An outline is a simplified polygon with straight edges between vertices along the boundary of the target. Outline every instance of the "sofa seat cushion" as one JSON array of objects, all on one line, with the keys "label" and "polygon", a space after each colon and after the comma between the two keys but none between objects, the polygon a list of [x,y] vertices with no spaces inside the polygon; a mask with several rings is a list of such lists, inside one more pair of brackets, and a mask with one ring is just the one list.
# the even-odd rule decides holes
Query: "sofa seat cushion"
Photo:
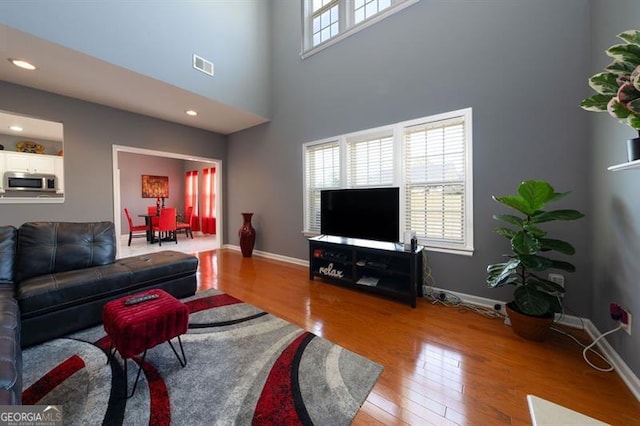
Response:
[{"label": "sofa seat cushion", "polygon": [[42,315],[48,312],[60,310],[70,306],[86,303],[96,299],[100,299],[114,295],[118,295],[126,291],[130,284],[130,271],[121,265],[113,264],[108,265],[37,276],[21,282],[17,288],[16,297],[19,303],[23,318],[27,318]]},{"label": "sofa seat cushion", "polygon": [[171,251],[164,251],[120,259],[113,264],[37,276],[19,283],[16,295],[24,319],[33,317],[98,300],[109,300],[124,294],[129,294],[141,288],[151,286],[193,274],[197,271],[198,258],[184,253]]},{"label": "sofa seat cushion", "polygon": [[197,270],[198,262],[197,257],[180,252],[167,250],[153,253],[129,257],[116,260],[115,264],[123,267],[129,270],[131,274],[131,283],[135,286],[145,287],[157,283],[168,281],[185,276],[193,275]]}]

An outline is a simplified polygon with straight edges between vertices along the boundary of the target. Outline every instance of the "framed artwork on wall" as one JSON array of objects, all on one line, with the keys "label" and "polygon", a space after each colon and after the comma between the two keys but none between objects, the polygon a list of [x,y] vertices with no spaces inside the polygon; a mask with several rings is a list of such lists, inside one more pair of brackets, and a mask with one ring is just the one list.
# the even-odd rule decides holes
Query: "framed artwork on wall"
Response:
[{"label": "framed artwork on wall", "polygon": [[169,180],[168,176],[164,176],[142,175],[142,198],[169,198]]}]

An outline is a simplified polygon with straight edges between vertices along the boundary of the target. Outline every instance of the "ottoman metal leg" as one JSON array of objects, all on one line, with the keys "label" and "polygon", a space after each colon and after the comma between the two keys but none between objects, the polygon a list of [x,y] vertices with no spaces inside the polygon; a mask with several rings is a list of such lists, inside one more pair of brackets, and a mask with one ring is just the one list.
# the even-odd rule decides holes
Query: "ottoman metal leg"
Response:
[{"label": "ottoman metal leg", "polygon": [[[182,359],[177,352],[170,339],[167,341],[177,358],[181,366],[181,367],[185,367],[187,363],[186,357],[180,337],[178,335],[178,339],[182,356]],[[141,359],[138,370],[134,384],[130,394],[127,393],[127,399],[132,397],[134,394],[146,356],[147,350],[145,350]],[[128,366],[128,361],[125,357],[124,362],[124,367],[125,383],[128,383],[128,371],[127,364]],[[126,391],[128,388],[127,384]]]},{"label": "ottoman metal leg", "polygon": [[187,363],[186,357],[184,351],[182,343],[179,334],[178,339],[182,355],[182,359],[181,359],[169,338],[168,342],[177,358],[180,363],[181,367],[185,367]]},{"label": "ottoman metal leg", "polygon": [[[138,372],[132,389],[131,394],[127,394],[126,398],[129,399],[128,398],[132,397],[136,389],[136,388],[145,359],[147,351],[146,349],[143,354],[142,359],[140,362]],[[127,367],[128,361],[125,357],[124,361],[124,365],[125,385],[126,385],[125,390],[127,390],[128,386],[128,378]]]},{"label": "ottoman metal leg", "polygon": [[113,343],[111,343],[109,347],[108,354],[107,363],[105,364],[109,365],[113,356],[114,355],[116,350],[113,345]]}]

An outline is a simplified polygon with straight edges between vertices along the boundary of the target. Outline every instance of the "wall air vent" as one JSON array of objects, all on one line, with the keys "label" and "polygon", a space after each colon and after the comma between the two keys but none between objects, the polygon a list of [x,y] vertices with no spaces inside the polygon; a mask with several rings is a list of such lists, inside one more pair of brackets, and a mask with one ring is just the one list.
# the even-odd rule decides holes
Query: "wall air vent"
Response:
[{"label": "wall air vent", "polygon": [[211,76],[215,75],[214,74],[214,67],[213,63],[193,53],[193,68]]}]

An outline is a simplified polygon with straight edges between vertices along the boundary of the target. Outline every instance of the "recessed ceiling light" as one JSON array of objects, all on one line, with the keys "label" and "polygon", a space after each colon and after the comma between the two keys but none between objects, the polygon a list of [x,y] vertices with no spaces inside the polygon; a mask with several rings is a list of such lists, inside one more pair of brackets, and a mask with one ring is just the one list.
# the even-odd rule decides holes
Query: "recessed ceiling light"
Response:
[{"label": "recessed ceiling light", "polygon": [[9,129],[15,132],[19,132],[23,131],[23,128],[17,125],[13,125],[9,126]]},{"label": "recessed ceiling light", "polygon": [[14,65],[21,68],[28,70],[36,70],[36,66],[27,61],[19,59],[11,58],[8,60]]},{"label": "recessed ceiling light", "polygon": [[198,112],[194,110],[186,110],[185,113],[190,116],[197,116],[198,114]]}]

